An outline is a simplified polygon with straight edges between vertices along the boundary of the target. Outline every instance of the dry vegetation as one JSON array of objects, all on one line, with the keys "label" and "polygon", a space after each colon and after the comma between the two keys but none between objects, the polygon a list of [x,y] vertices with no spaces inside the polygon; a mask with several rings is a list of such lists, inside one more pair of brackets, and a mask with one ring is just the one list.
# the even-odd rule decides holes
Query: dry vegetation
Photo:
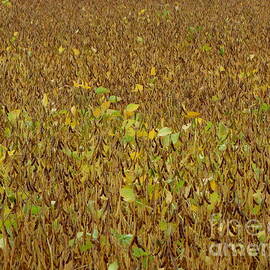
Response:
[{"label": "dry vegetation", "polygon": [[[269,204],[270,146],[269,118],[270,106],[270,7],[269,0],[233,1],[214,0],[166,1],[58,0],[44,0],[12,1],[2,0],[0,4],[0,201],[0,269],[110,269],[269,269],[270,247],[268,243],[270,230]],[[251,256],[247,249],[248,244],[267,245],[266,255],[261,250]],[[225,243],[243,244],[245,248],[243,256],[232,249],[224,250]],[[243,227],[253,218],[262,224],[251,232]],[[222,256],[213,256],[212,244],[222,243]]]}]

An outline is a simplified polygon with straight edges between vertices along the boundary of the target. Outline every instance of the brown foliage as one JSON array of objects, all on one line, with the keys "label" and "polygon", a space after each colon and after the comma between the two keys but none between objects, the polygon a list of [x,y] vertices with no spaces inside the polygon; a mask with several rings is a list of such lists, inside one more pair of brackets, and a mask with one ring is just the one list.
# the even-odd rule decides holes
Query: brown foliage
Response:
[{"label": "brown foliage", "polygon": [[[0,117],[0,229],[0,269],[107,269],[108,265],[117,261],[120,269],[269,269],[268,256],[210,256],[209,247],[214,243],[262,244],[262,234],[254,236],[245,232],[233,234],[228,221],[237,220],[242,227],[253,218],[268,227],[270,157],[269,114],[270,64],[269,60],[270,28],[270,4],[268,0],[254,1],[213,0],[171,1],[47,0],[17,1],[10,6],[0,3],[0,103],[2,110]],[[134,116],[125,112],[122,119],[100,117],[108,108],[123,111],[129,103],[136,103],[143,118],[136,128],[136,139],[130,143],[123,143],[121,126]],[[160,137],[148,138],[152,129],[157,131],[165,126],[180,132],[179,141],[166,147]],[[110,94],[123,98],[119,103],[106,103],[102,95],[96,95],[94,89],[103,86],[110,90]],[[131,187],[139,202],[126,202],[122,187]],[[199,112],[205,121],[201,124],[182,115],[192,111]],[[226,229],[218,230],[211,218],[220,215]],[[214,127],[208,131],[204,128],[209,120]],[[195,131],[182,128],[192,122]],[[139,91],[133,91],[136,84],[143,86]],[[128,244],[123,244],[123,236]]]}]

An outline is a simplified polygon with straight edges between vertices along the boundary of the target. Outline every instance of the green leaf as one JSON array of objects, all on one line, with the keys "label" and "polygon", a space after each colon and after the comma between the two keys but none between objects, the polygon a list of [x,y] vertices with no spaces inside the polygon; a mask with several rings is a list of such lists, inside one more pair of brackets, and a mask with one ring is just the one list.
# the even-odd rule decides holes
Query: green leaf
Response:
[{"label": "green leaf", "polygon": [[251,209],[251,213],[255,215],[258,215],[259,214],[261,209],[261,205],[256,205],[255,207]]},{"label": "green leaf", "polygon": [[260,242],[261,243],[262,243],[266,242],[267,238],[267,235],[265,231],[263,230],[259,232],[258,231],[257,237]]},{"label": "green leaf", "polygon": [[164,136],[166,137],[162,137],[162,144],[164,147],[168,147],[170,145],[171,141],[171,137],[169,136]]},{"label": "green leaf", "polygon": [[69,149],[68,148],[64,148],[63,150],[62,148],[62,152],[66,154],[67,156],[71,157],[72,155],[72,151]]},{"label": "green leaf", "polygon": [[180,133],[179,132],[177,133],[171,134],[171,140],[173,144],[176,144],[177,143],[179,139]]},{"label": "green leaf", "polygon": [[131,243],[133,236],[132,234],[126,234],[124,235],[120,235],[119,239],[118,239],[120,243],[120,244],[125,245],[129,245]]},{"label": "green leaf", "polygon": [[83,237],[84,233],[82,232],[77,232],[76,237],[76,239],[81,239]]},{"label": "green leaf", "polygon": [[220,151],[225,151],[227,149],[227,145],[225,144],[220,144],[218,148]]},{"label": "green leaf", "polygon": [[257,191],[257,192],[253,194],[253,197],[254,199],[257,204],[262,204],[262,203],[264,199],[263,200],[263,196],[261,192],[262,191]]},{"label": "green leaf", "polygon": [[107,109],[106,114],[110,116],[118,117],[121,116],[121,112],[119,110]]},{"label": "green leaf", "polygon": [[127,119],[129,120],[124,120],[122,124],[122,129],[126,129],[130,127],[136,123],[136,120],[132,119]]},{"label": "green leaf", "polygon": [[220,100],[220,99],[217,95],[213,95],[211,98],[212,101],[216,102]]},{"label": "green leaf", "polygon": [[109,99],[110,102],[114,103],[122,100],[122,98],[118,96],[110,96]]},{"label": "green leaf", "polygon": [[95,93],[98,94],[103,94],[111,92],[110,91],[110,90],[104,87],[99,87],[95,89]]},{"label": "green leaf", "polygon": [[8,113],[8,120],[11,122],[15,122],[19,116],[21,112],[21,110],[15,110],[13,111],[12,111]]},{"label": "green leaf", "polygon": [[162,137],[169,135],[173,132],[172,131],[170,128],[166,127],[163,128],[158,131],[158,132],[157,136]]},{"label": "green leaf", "polygon": [[219,124],[217,134],[219,140],[222,141],[226,139],[229,132],[229,130],[224,124],[220,123]]},{"label": "green leaf", "polygon": [[144,39],[143,38],[138,36],[137,38],[137,42],[142,43],[143,43]]},{"label": "green leaf", "polygon": [[210,51],[213,49],[207,44],[206,44],[202,46],[202,50],[206,52]]},{"label": "green leaf", "polygon": [[261,169],[257,167],[255,163],[252,162],[251,165],[254,172],[257,176],[259,176],[261,171]]},{"label": "green leaf", "polygon": [[139,107],[141,105],[135,104],[129,104],[128,106],[127,104],[126,111],[128,112],[132,112],[136,111]]},{"label": "green leaf", "polygon": [[125,135],[123,138],[123,142],[128,143],[134,142],[135,141],[135,137],[133,136]]},{"label": "green leaf", "polygon": [[32,215],[38,215],[40,213],[41,209],[41,207],[33,205],[31,208],[31,211]]},{"label": "green leaf", "polygon": [[92,235],[93,239],[96,240],[98,239],[99,233],[97,229],[94,229]]},{"label": "green leaf", "polygon": [[118,240],[121,245],[123,245],[127,246],[131,243],[133,236],[132,234],[119,234],[117,231],[113,230],[112,229],[112,233],[114,237]]},{"label": "green leaf", "polygon": [[220,200],[220,195],[216,192],[214,192],[210,194],[210,202],[213,204],[215,204],[219,202]]},{"label": "green leaf", "polygon": [[168,227],[168,223],[164,222],[165,221],[160,221],[159,223],[159,227],[161,231],[166,231]]},{"label": "green leaf", "polygon": [[30,211],[32,215],[37,215],[41,212],[41,208],[40,206],[30,205],[25,205],[24,208],[24,213],[26,213],[28,214]]},{"label": "green leaf", "polygon": [[225,50],[223,46],[221,46],[219,50],[219,53],[222,57],[225,53]]},{"label": "green leaf", "polygon": [[160,220],[159,225],[160,230],[164,232],[166,236],[167,235],[168,236],[175,231],[176,227],[176,224],[174,223],[170,223],[172,222],[167,223],[163,221],[161,221]]},{"label": "green leaf", "polygon": [[170,15],[170,11],[166,9],[165,8],[162,12],[162,16],[164,17],[168,17]]},{"label": "green leaf", "polygon": [[74,246],[75,242],[75,239],[72,239],[68,241],[68,246],[70,247]]},{"label": "green leaf", "polygon": [[193,27],[192,26],[188,28],[189,32],[194,33],[201,31],[203,29],[202,26],[199,26]]},{"label": "green leaf", "polygon": [[211,218],[211,222],[215,224],[216,224],[220,221],[222,216],[221,213],[214,213]]},{"label": "green leaf", "polygon": [[122,188],[121,187],[120,194],[124,199],[125,201],[130,202],[134,202],[136,199],[136,195],[132,187],[128,186],[126,186]]},{"label": "green leaf", "polygon": [[125,135],[125,136],[134,137],[136,133],[137,132],[133,129],[135,128],[130,127],[128,128],[126,128]]},{"label": "green leaf", "polygon": [[115,261],[109,265],[108,270],[118,270],[119,266],[117,261]]},{"label": "green leaf", "polygon": [[5,128],[4,133],[5,137],[9,137],[7,138],[11,137],[11,135],[12,133],[10,128]]},{"label": "green leaf", "polygon": [[8,0],[2,0],[2,4],[6,6],[11,6],[11,2]]},{"label": "green leaf", "polygon": [[180,189],[184,186],[185,182],[186,181],[182,179],[178,181],[175,185],[175,191],[178,192],[179,192]]},{"label": "green leaf", "polygon": [[210,130],[213,126],[213,123],[210,121],[208,121],[207,124],[204,129],[206,132]]},{"label": "green leaf", "polygon": [[191,26],[188,28],[189,32],[194,33],[196,32],[196,28]]},{"label": "green leaf", "polygon": [[89,240],[87,240],[86,243],[80,246],[80,250],[81,252],[85,252],[91,249],[93,245],[92,246],[92,242]]},{"label": "green leaf", "polygon": [[144,251],[142,248],[134,247],[133,247],[132,251],[133,251],[132,253],[134,257],[139,258],[144,256],[148,256],[149,254],[149,253]]},{"label": "green leaf", "polygon": [[260,106],[260,110],[264,112],[268,112],[266,111],[270,110],[270,105],[266,103],[264,103]]}]

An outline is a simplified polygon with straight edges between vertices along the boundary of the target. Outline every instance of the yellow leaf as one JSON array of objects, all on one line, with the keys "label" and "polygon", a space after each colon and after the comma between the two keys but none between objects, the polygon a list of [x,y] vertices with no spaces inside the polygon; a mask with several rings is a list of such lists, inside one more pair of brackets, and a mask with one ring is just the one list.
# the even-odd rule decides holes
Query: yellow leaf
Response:
[{"label": "yellow leaf", "polygon": [[157,68],[153,67],[151,69],[150,75],[151,73],[151,76],[155,76],[156,74],[156,69]]},{"label": "yellow leaf", "polygon": [[110,79],[111,77],[111,71],[107,71],[106,74],[107,78]]},{"label": "yellow leaf", "polygon": [[90,84],[85,82],[81,83],[78,83],[74,81],[73,82],[73,86],[77,88],[81,87],[81,88],[85,89],[89,89],[92,87],[88,85]]},{"label": "yellow leaf", "polygon": [[83,185],[85,182],[88,178],[88,176],[87,175],[83,175],[80,179],[80,181]]},{"label": "yellow leaf", "polygon": [[252,55],[249,55],[248,59],[251,60],[256,56],[254,54],[250,54]]},{"label": "yellow leaf", "polygon": [[77,88],[79,87],[83,87],[85,85],[75,82],[74,80],[73,82],[73,86]]},{"label": "yellow leaf", "polygon": [[126,130],[125,134],[128,136],[134,137],[135,135],[135,131],[132,127],[128,127]]},{"label": "yellow leaf", "polygon": [[160,188],[157,187],[154,191],[154,200],[156,201],[160,198],[161,194]]},{"label": "yellow leaf", "polygon": [[91,49],[93,53],[97,53],[97,49],[93,47],[91,47]]},{"label": "yellow leaf", "polygon": [[146,9],[143,9],[139,11],[138,14],[139,15],[141,15],[145,13],[146,11]]},{"label": "yellow leaf", "polygon": [[224,72],[225,70],[226,69],[222,66],[220,66],[219,69],[220,72]]},{"label": "yellow leaf", "polygon": [[91,169],[89,165],[87,164],[82,164],[81,169],[80,167],[82,174],[87,175],[90,173]]},{"label": "yellow leaf", "polygon": [[150,140],[153,140],[156,136],[157,134],[155,130],[153,129],[149,132],[148,136]]},{"label": "yellow leaf", "polygon": [[112,137],[116,135],[115,134],[113,130],[110,130],[108,133],[108,135]]},{"label": "yellow leaf", "polygon": [[198,152],[199,150],[200,152],[204,150],[204,147],[203,146],[199,146],[198,148]]},{"label": "yellow leaf", "polygon": [[137,132],[137,136],[140,137],[148,137],[148,133],[144,130],[140,130],[138,131]]},{"label": "yellow leaf", "polygon": [[134,178],[134,173],[131,171],[127,171],[129,172],[125,172],[124,182],[128,184],[131,184],[133,181],[135,177]]},{"label": "yellow leaf", "polygon": [[124,110],[123,114],[125,119],[126,119],[134,115],[134,114],[133,110],[132,112]]},{"label": "yellow leaf", "polygon": [[74,129],[76,127],[77,123],[76,119],[75,121],[74,119],[70,124],[71,128]]},{"label": "yellow leaf", "polygon": [[65,48],[61,46],[58,48],[59,55],[60,54],[62,54],[65,50]]},{"label": "yellow leaf", "polygon": [[94,118],[95,117],[97,118],[100,117],[102,113],[99,107],[96,107],[93,111]]},{"label": "yellow leaf", "polygon": [[202,124],[204,120],[201,118],[196,118],[195,121],[196,125],[198,122],[198,124]]},{"label": "yellow leaf", "polygon": [[73,82],[73,86],[77,88],[81,86],[82,85],[74,81]]},{"label": "yellow leaf", "polygon": [[105,110],[109,109],[111,103],[109,102],[111,101],[107,101],[103,103],[102,102],[101,106],[100,106],[102,111],[107,111]]},{"label": "yellow leaf", "polygon": [[141,157],[141,153],[139,152],[133,152],[129,154],[131,155],[130,156],[131,160],[136,160],[140,158]]},{"label": "yellow leaf", "polygon": [[212,190],[212,191],[216,191],[218,188],[218,186],[215,180],[211,180],[209,183]]},{"label": "yellow leaf", "polygon": [[196,118],[201,115],[199,112],[190,111],[186,113],[188,114],[184,115],[188,118]]},{"label": "yellow leaf", "polygon": [[87,84],[86,82],[78,85],[80,86],[78,87],[82,87],[84,89],[88,89],[92,88],[88,85],[90,84]]},{"label": "yellow leaf", "polygon": [[104,143],[103,148],[105,154],[106,152],[106,155],[109,151],[110,149],[111,151],[111,147],[109,145],[105,145]]},{"label": "yellow leaf", "polygon": [[47,107],[48,103],[48,98],[47,94],[44,94],[43,97],[42,101],[42,105],[45,107]]},{"label": "yellow leaf", "polygon": [[143,85],[139,84],[136,84],[134,89],[133,92],[143,91],[143,87],[144,89]]},{"label": "yellow leaf", "polygon": [[70,125],[71,121],[70,117],[68,116],[67,115],[65,122],[66,125]]},{"label": "yellow leaf", "polygon": [[101,200],[106,201],[109,199],[104,195],[103,194],[100,198]]},{"label": "yellow leaf", "polygon": [[71,108],[71,112],[75,117],[77,114],[77,110],[75,106],[72,106]]},{"label": "yellow leaf", "polygon": [[0,161],[4,161],[6,157],[6,151],[0,151]]},{"label": "yellow leaf", "polygon": [[12,151],[8,151],[8,155],[11,156],[13,156],[15,152],[15,150],[10,150]]},{"label": "yellow leaf", "polygon": [[78,49],[74,48],[73,47],[73,52],[75,56],[79,56],[80,55],[80,51]]},{"label": "yellow leaf", "polygon": [[197,206],[193,204],[192,203],[190,207],[191,211],[196,212],[198,211],[198,206]]},{"label": "yellow leaf", "polygon": [[166,196],[165,200],[167,204],[170,204],[172,201],[173,197],[170,191],[166,191]]},{"label": "yellow leaf", "polygon": [[145,174],[141,176],[140,175],[139,180],[140,184],[143,184],[145,181],[147,177],[147,175]]}]

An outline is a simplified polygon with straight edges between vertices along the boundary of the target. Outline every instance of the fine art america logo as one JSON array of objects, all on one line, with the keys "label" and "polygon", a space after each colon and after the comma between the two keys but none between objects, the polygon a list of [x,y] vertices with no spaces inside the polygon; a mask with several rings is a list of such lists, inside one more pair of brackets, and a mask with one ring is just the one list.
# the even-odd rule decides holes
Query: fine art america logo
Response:
[{"label": "fine art america logo", "polygon": [[266,243],[267,234],[270,234],[270,222],[264,224],[255,219],[249,220],[243,223],[235,219],[233,219],[226,221],[221,221],[214,216],[211,220],[211,238],[216,239],[216,242],[211,244],[208,249],[209,253],[209,256],[260,256],[270,256],[270,243]]}]

